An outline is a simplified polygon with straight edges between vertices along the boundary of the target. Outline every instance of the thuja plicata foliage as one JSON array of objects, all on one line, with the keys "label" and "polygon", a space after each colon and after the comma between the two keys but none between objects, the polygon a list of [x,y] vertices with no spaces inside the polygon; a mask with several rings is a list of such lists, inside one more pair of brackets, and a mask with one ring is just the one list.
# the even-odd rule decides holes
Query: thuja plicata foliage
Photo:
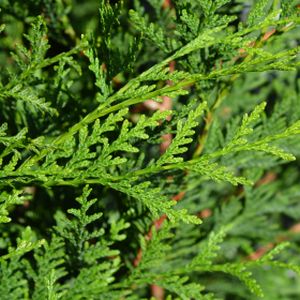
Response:
[{"label": "thuja plicata foliage", "polygon": [[75,299],[260,299],[279,300],[300,299],[300,164],[300,106],[299,45],[300,1],[286,0],[149,0],[145,1],[67,0],[0,0],[0,165],[0,295],[1,300],[30,299],[42,300]]}]

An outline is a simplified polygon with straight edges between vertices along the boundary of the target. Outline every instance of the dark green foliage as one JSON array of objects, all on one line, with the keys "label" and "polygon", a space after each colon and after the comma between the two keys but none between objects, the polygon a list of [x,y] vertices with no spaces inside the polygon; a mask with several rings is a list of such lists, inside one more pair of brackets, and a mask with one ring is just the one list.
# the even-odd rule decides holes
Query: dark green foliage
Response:
[{"label": "dark green foliage", "polygon": [[[300,298],[299,197],[300,118],[299,41],[299,1],[281,0],[204,0],[86,1],[64,0],[12,1],[0,0],[0,232],[0,299],[72,300],[76,299],[250,299],[295,300]],[[155,290],[165,294],[162,298]]]}]

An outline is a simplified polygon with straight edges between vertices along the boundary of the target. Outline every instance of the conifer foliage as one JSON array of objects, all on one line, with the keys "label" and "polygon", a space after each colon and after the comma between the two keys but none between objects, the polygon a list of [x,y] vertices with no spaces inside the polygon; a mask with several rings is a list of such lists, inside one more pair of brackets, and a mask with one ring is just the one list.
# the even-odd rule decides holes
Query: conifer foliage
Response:
[{"label": "conifer foliage", "polygon": [[0,251],[0,299],[72,300],[77,299],[253,299],[291,300],[300,298],[300,208],[299,201],[300,113],[299,44],[300,2],[296,0],[147,0],[143,1],[71,0],[0,0],[0,7]]}]

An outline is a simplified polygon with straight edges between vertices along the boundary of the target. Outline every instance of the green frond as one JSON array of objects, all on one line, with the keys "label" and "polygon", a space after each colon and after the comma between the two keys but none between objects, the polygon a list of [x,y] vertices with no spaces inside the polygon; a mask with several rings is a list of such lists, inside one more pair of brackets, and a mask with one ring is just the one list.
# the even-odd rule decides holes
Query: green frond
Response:
[{"label": "green frond", "polygon": [[268,0],[257,0],[259,1],[255,1],[255,3],[252,8],[248,16],[247,22],[249,26],[253,26],[256,23],[260,22],[265,17],[267,12],[267,8],[271,6],[269,6],[270,1]]},{"label": "green frond", "polygon": [[298,299],[300,294],[299,199],[300,116],[299,95],[299,1],[293,0],[190,0],[100,1],[2,0],[0,8],[0,138],[0,299],[90,300],[189,299],[253,299],[291,300]]},{"label": "green frond", "polygon": [[184,158],[178,157],[175,155],[181,154],[187,151],[189,149],[184,145],[189,144],[194,140],[190,137],[195,134],[194,128],[199,124],[199,118],[203,113],[206,108],[207,104],[206,102],[202,102],[194,111],[190,111],[190,112],[185,122],[180,120],[177,124],[177,133],[172,142],[164,154],[160,157],[156,163],[158,165],[163,165],[167,163],[175,163],[182,162]]},{"label": "green frond", "polygon": [[9,216],[9,210],[15,205],[21,205],[29,198],[24,195],[22,195],[23,191],[19,190],[13,190],[11,193],[3,192],[0,195],[0,223],[7,223],[11,221],[11,219]]},{"label": "green frond", "polygon": [[29,299],[29,288],[28,283],[25,278],[21,265],[20,259],[17,256],[10,261],[1,261],[0,265],[1,265],[0,277],[1,282],[0,289],[3,300],[16,299]]},{"label": "green frond", "polygon": [[37,262],[37,269],[36,271],[32,269],[32,266],[28,265],[28,272],[32,278],[34,282],[35,289],[32,295],[32,299],[51,298],[51,296],[54,300],[56,296],[58,300],[62,290],[58,283],[59,279],[63,278],[67,274],[65,269],[63,265],[65,261],[65,253],[64,244],[61,238],[53,235],[50,244],[46,243],[43,248],[38,249],[35,254],[35,258]]}]

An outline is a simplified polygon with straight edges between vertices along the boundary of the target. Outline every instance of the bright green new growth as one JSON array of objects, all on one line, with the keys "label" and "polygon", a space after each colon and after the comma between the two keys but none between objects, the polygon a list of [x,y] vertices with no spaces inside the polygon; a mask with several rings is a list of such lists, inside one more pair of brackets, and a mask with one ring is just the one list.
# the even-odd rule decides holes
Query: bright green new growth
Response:
[{"label": "bright green new growth", "polygon": [[[3,299],[149,299],[155,296],[153,285],[160,287],[167,299],[288,299],[298,299],[300,292],[295,286],[300,286],[299,253],[297,226],[293,227],[300,220],[298,159],[300,154],[299,61],[299,13],[297,1],[172,0],[170,5],[163,1],[85,1],[34,1],[1,1],[0,38],[1,53],[0,94],[1,116],[0,137],[0,252],[0,294]],[[153,111],[144,102],[150,99],[161,108]],[[168,145],[163,148],[165,137],[169,137]],[[172,103],[165,110],[166,99]],[[278,285],[270,290],[273,280]]]}]

